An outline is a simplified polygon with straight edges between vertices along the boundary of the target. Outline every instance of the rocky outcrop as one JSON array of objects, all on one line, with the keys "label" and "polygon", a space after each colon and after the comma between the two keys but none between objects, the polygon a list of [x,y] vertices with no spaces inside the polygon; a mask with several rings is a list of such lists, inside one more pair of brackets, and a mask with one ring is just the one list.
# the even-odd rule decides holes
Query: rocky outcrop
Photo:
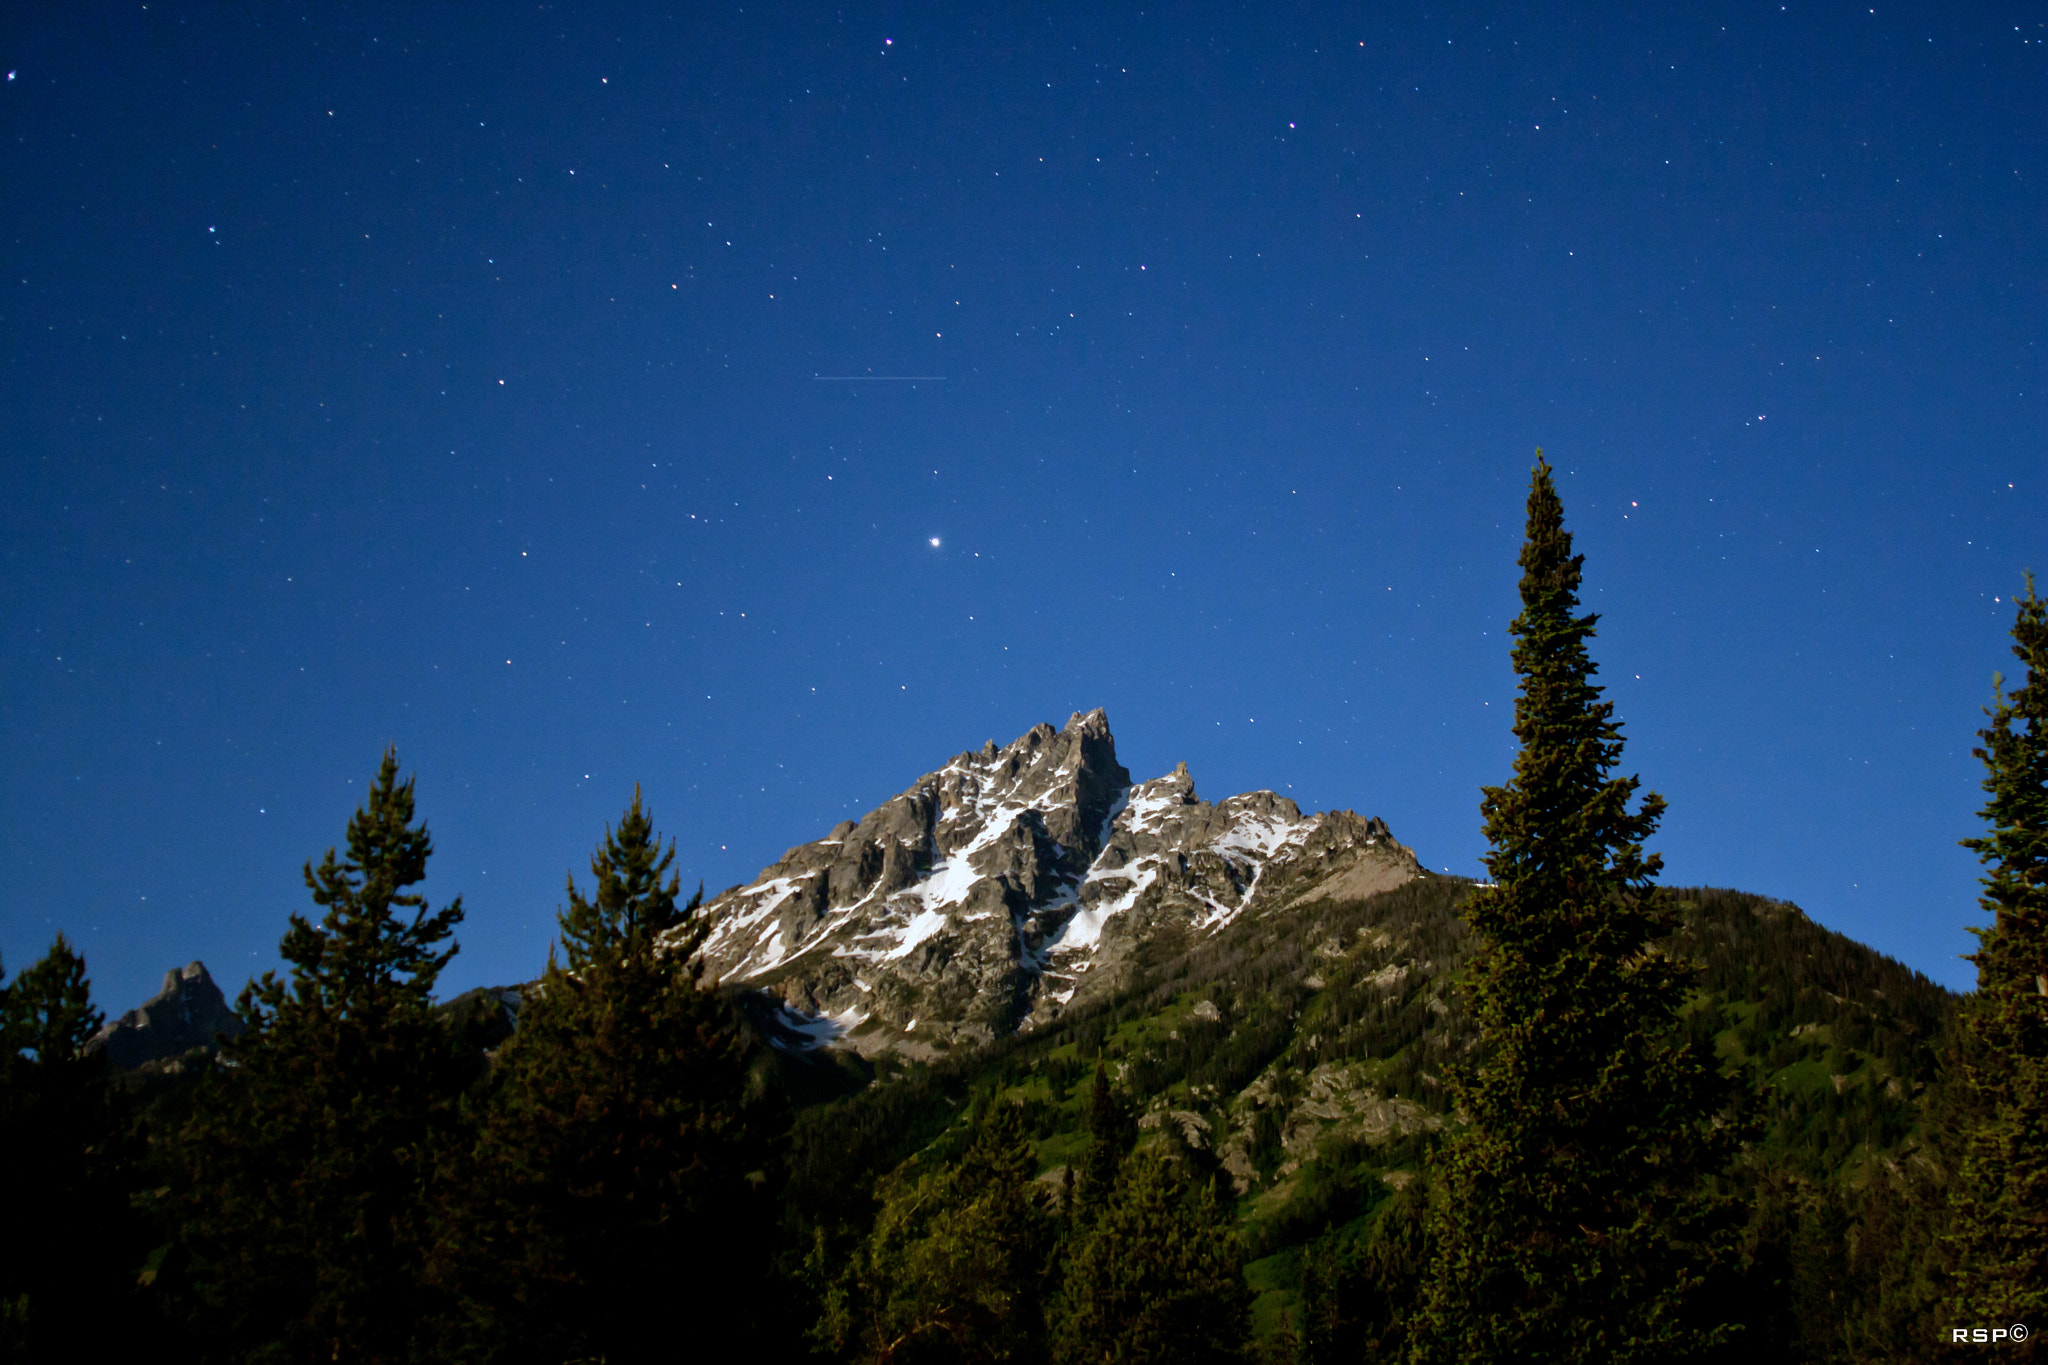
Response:
[{"label": "rocky outcrop", "polygon": [[450,1029],[462,1047],[479,1053],[493,1051],[514,1033],[526,1001],[526,989],[519,987],[477,987],[435,1007],[435,1012]]},{"label": "rocky outcrop", "polygon": [[195,961],[182,968],[167,971],[160,994],[104,1026],[88,1043],[88,1051],[103,1050],[114,1067],[129,1071],[149,1063],[180,1057],[195,1048],[215,1048],[220,1038],[238,1037],[246,1028],[245,1022],[230,1006],[202,962]]},{"label": "rocky outcrop", "polygon": [[1009,745],[965,752],[857,822],[844,822],[822,839],[792,848],[751,883],[723,892],[705,907],[713,925],[701,953],[709,974],[768,992],[781,1002],[791,1038],[924,1056],[1031,1027],[1128,979],[1141,953],[1190,941],[1236,920],[1329,897],[1358,898],[1418,876],[1416,859],[1380,821],[1341,811],[1306,817],[1292,800],[1264,790],[1210,804],[1200,799],[1184,763],[1166,776],[1135,784],[1117,758],[1106,715],[1077,712],[1059,731],[1041,723]]}]

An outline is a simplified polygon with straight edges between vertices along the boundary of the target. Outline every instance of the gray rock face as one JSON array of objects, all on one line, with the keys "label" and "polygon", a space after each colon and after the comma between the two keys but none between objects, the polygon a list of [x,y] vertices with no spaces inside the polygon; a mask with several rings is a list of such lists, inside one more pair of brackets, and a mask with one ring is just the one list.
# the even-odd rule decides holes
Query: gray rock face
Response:
[{"label": "gray rock face", "polygon": [[161,993],[139,1007],[106,1024],[87,1045],[89,1050],[104,1049],[113,1066],[128,1071],[147,1063],[177,1057],[196,1047],[214,1047],[219,1036],[238,1037],[247,1026],[231,1007],[203,964],[196,960],[181,969],[167,971]]},{"label": "gray rock face", "polygon": [[482,1052],[494,1050],[514,1034],[527,998],[526,991],[519,987],[478,987],[464,992],[435,1007],[435,1013],[442,1018],[463,1046]]},{"label": "gray rock face", "polygon": [[1009,745],[965,752],[859,821],[839,824],[824,839],[792,848],[751,883],[722,893],[705,907],[713,926],[701,953],[710,974],[778,996],[797,1035],[873,1053],[890,1050],[917,1056],[1031,1027],[1127,978],[1141,949],[1181,944],[1248,914],[1262,914],[1326,897],[1362,897],[1419,875],[1416,859],[1380,822],[1344,810],[1306,818],[1294,802],[1266,790],[1212,804],[1200,800],[1184,763],[1167,776],[1136,784],[1117,759],[1106,715],[1097,710],[1072,716],[1060,731],[1042,723]]}]

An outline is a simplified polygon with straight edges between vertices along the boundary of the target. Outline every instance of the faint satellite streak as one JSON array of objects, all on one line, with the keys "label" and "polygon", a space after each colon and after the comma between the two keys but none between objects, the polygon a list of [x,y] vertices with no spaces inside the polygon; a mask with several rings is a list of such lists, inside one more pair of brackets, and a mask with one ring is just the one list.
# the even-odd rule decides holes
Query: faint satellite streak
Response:
[{"label": "faint satellite streak", "polygon": [[814,381],[827,382],[944,382],[947,376],[917,375],[813,375]]}]

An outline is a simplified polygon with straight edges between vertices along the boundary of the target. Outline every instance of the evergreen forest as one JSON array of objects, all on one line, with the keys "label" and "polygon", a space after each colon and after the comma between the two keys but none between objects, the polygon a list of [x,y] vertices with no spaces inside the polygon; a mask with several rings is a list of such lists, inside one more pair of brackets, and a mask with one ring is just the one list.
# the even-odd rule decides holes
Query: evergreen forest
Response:
[{"label": "evergreen forest", "polygon": [[1980,827],[1954,831],[1983,861],[1981,904],[1943,910],[1976,926],[1978,989],[1959,997],[1782,903],[1741,889],[1663,886],[1653,845],[1664,802],[1627,773],[1621,729],[1593,679],[1597,619],[1579,608],[1582,567],[1541,452],[1531,480],[1515,641],[1517,762],[1478,797],[1490,848],[1485,882],[1429,874],[1364,900],[1322,901],[1153,948],[1126,988],[1029,1032],[918,1062],[771,1046],[760,1001],[705,979],[692,954],[709,926],[637,790],[566,893],[557,945],[539,981],[441,1000],[464,910],[417,894],[433,848],[410,781],[389,751],[336,847],[306,866],[307,908],[280,927],[282,968],[249,983],[235,1004],[247,1031],[151,1074],[118,1071],[89,1042],[102,1024],[81,955],[63,938],[0,982],[0,1164],[14,1182],[0,1255],[0,1359],[240,1362],[640,1362],[729,1350],[820,1363],[1578,1361],[1909,1362],[1976,1351],[2029,1360],[2048,1309],[2048,616],[2030,581],[2016,604],[2010,664],[1976,733],[1986,792]]}]

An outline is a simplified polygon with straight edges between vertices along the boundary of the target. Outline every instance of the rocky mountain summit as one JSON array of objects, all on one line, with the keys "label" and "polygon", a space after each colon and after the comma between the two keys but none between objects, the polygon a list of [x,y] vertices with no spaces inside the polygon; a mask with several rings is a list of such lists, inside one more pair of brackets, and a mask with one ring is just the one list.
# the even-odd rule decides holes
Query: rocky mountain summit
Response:
[{"label": "rocky mountain summit", "polygon": [[1199,798],[1184,763],[1168,775],[1137,784],[1118,761],[1106,716],[1100,709],[1073,715],[1060,731],[1041,723],[1007,746],[962,753],[865,817],[790,850],[751,883],[722,892],[705,907],[713,926],[701,952],[709,974],[777,997],[786,1043],[841,1042],[869,1055],[888,1050],[918,1056],[1039,1026],[1076,1002],[1115,991],[1143,957],[1174,950],[1235,921],[1327,899],[1355,899],[1399,885],[1422,872],[1411,850],[1394,840],[1383,821],[1340,810],[1306,817],[1294,802],[1267,790],[1242,794],[1213,805]]},{"label": "rocky mountain summit", "polygon": [[236,1038],[246,1029],[246,1022],[233,1010],[201,961],[193,961],[181,969],[167,970],[162,990],[144,1004],[105,1024],[87,1045],[89,1050],[104,1050],[113,1066],[130,1071],[150,1063],[167,1063],[196,1048],[215,1048],[220,1037]]}]

